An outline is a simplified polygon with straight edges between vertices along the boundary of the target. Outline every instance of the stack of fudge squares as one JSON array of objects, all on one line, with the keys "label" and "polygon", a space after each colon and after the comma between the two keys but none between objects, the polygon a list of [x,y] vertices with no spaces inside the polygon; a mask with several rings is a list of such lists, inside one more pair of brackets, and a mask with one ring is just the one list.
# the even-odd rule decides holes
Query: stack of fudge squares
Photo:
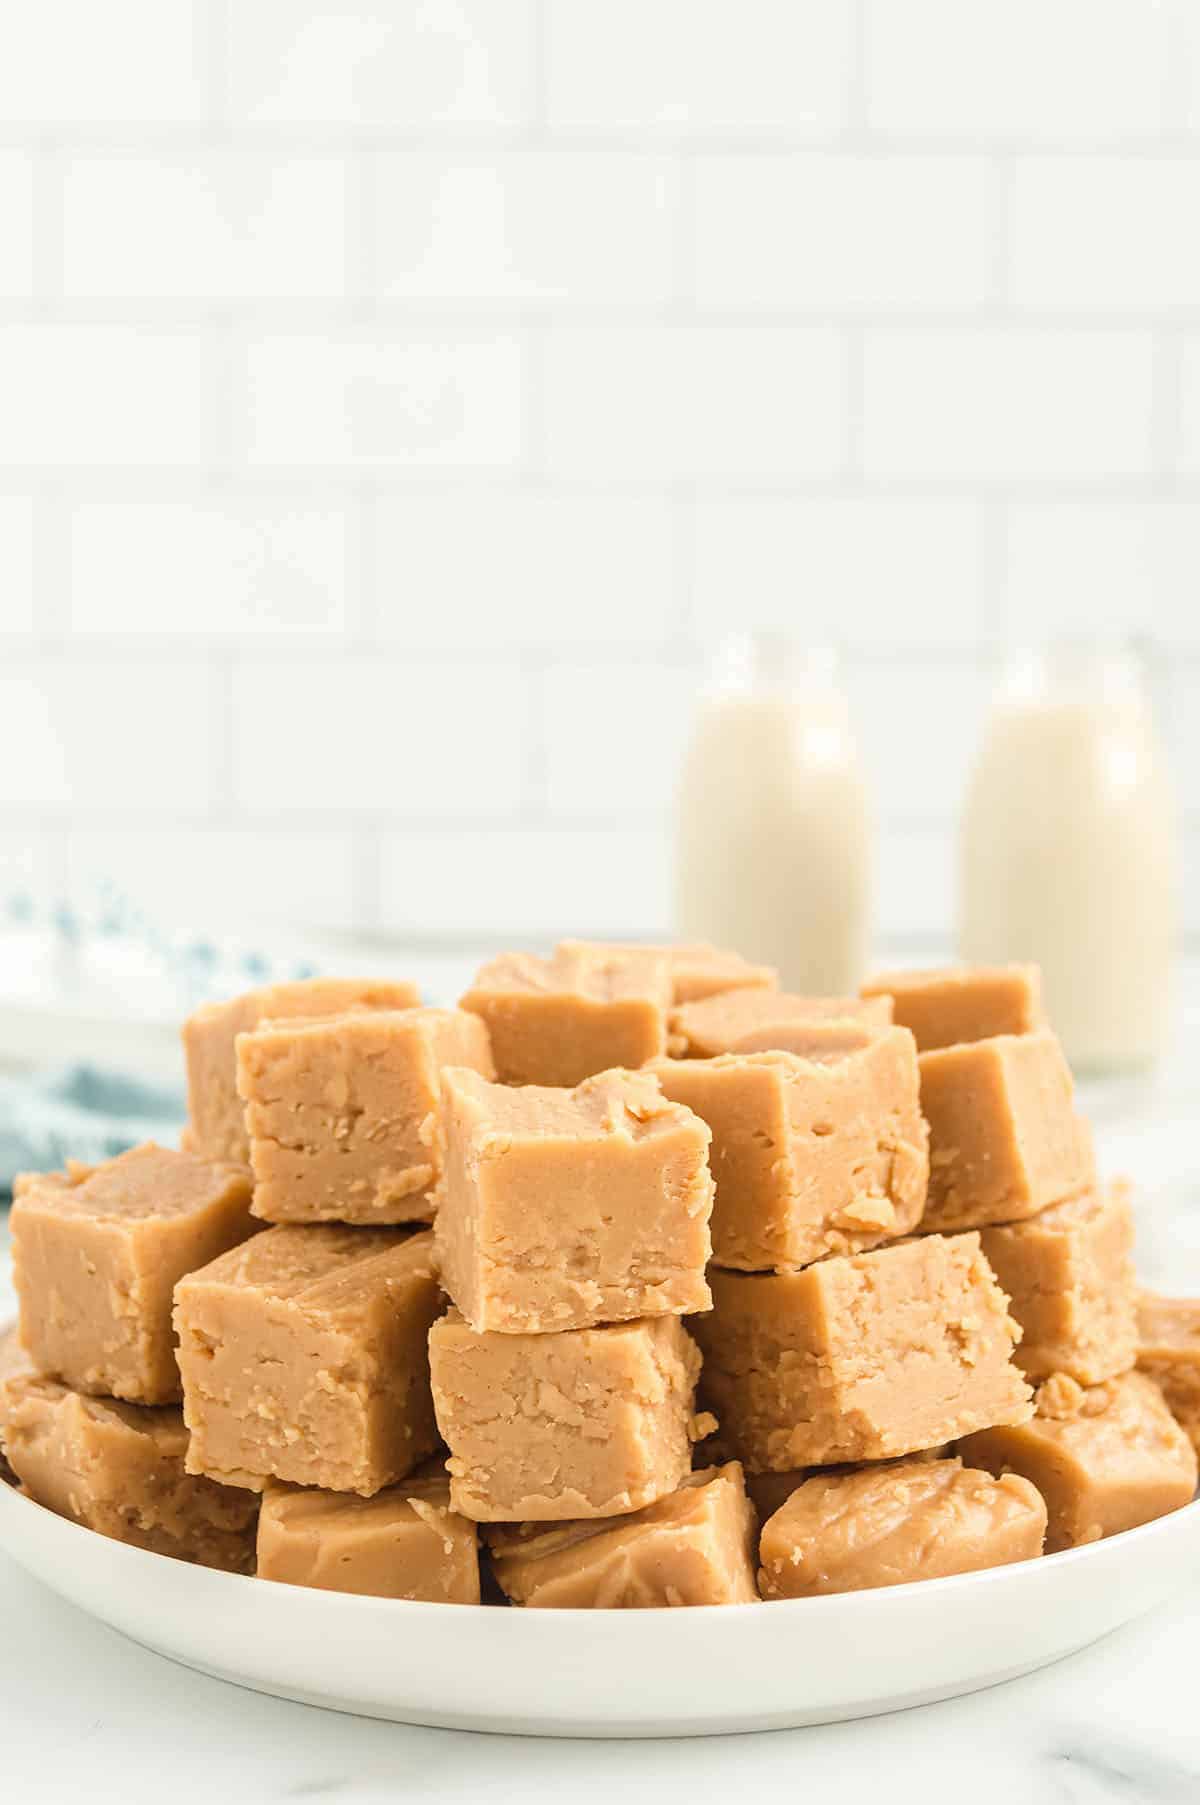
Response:
[{"label": "stack of fudge squares", "polygon": [[105,1535],[207,1565],[303,1585],[407,1599],[580,1608],[726,1604],[884,1586],[1020,1561],[1137,1526],[1192,1499],[1200,1434],[1200,1303],[1137,1296],[1129,1187],[1097,1181],[1090,1135],[1030,967],[884,974],[855,997],[794,997],[766,969],[714,948],[563,942],[547,958],[508,953],[484,966],[456,1009],[425,1007],[410,984],[323,979],[276,986],[200,1010],[184,1027],[190,1117],[179,1151],[146,1144],[98,1167],[22,1176],[11,1220],[20,1327],[0,1348],[0,1440],[14,1479],[34,1499]]}]

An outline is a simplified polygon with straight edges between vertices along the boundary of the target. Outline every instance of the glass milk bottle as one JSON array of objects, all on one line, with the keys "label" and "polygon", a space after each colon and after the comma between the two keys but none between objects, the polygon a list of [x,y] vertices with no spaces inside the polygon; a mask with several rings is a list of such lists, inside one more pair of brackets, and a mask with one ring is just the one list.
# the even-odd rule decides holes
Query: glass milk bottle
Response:
[{"label": "glass milk bottle", "polygon": [[781,633],[742,636],[725,645],[699,703],[678,795],[676,857],[676,927],[681,938],[711,941],[778,968],[785,988],[804,993],[847,993],[857,989],[866,960],[870,905],[870,838],[867,798],[832,653],[809,648]]},{"label": "glass milk bottle", "polygon": [[1070,643],[1022,652],[1011,659],[998,690],[968,794],[963,831],[961,953],[970,962],[1033,960],[1042,966],[1047,1010],[1071,1061],[1081,1070],[1114,1071],[1148,1065],[1160,1049],[1168,1024],[1176,947],[1174,806],[1170,786],[1137,662],[1126,649]]}]

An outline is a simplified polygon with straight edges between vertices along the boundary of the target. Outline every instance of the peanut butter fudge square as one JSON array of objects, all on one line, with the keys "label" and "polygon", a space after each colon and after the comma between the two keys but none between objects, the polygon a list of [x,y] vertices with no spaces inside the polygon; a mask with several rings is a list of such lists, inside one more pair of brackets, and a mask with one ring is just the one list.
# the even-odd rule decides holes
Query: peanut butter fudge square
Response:
[{"label": "peanut butter fudge square", "polygon": [[370,1496],[411,1472],[437,1445],[428,1375],[427,1333],[442,1304],[432,1269],[432,1236],[392,1230],[326,1226],[272,1228],[181,1281],[175,1293],[186,1424],[191,1432],[187,1470],[258,1490],[271,1478]]},{"label": "peanut butter fudge square", "polygon": [[438,1137],[443,1175],[437,1196],[436,1241],[442,1284],[473,1329],[513,1332],[557,1331],[660,1314],[681,1314],[709,1307],[705,1278],[713,1188],[708,1166],[709,1129],[692,1111],[666,1099],[652,1075],[617,1071],[599,1074],[571,1090],[490,1084],[473,1071],[447,1069]]},{"label": "peanut butter fudge square", "polygon": [[692,1442],[710,1426],[694,1417],[694,1388],[700,1365],[699,1352],[676,1316],[552,1334],[475,1333],[455,1310],[435,1323],[430,1334],[430,1364],[438,1427],[450,1450],[451,1506],[475,1521],[548,1521],[630,1513],[676,1489],[690,1469]]},{"label": "peanut butter fudge square", "polygon": [[1117,1184],[1055,1206],[1026,1221],[981,1231],[982,1248],[1010,1300],[1010,1310],[1024,1331],[1015,1358],[1027,1377],[1037,1382],[1063,1372],[1085,1386],[1098,1383],[1132,1367],[1137,1354],[1136,1287],[1132,1257],[1134,1227],[1128,1187]]},{"label": "peanut butter fudge square", "polygon": [[1034,965],[1009,965],[997,967],[954,967],[936,970],[886,972],[878,975],[862,985],[863,998],[890,998],[894,1008],[894,1020],[911,1029],[921,1052],[966,1042],[1035,1031],[1045,1025],[1039,968]]},{"label": "peanut butter fudge square", "polygon": [[721,1435],[752,1473],[911,1454],[993,1423],[1023,1423],[1032,1413],[1029,1388],[1010,1358],[1020,1330],[1008,1315],[1007,1303],[973,1233],[950,1237],[929,1236],[854,1256],[830,1257],[798,1272],[761,1275],[711,1269],[713,1311],[690,1324],[704,1354],[702,1400],[719,1418]]},{"label": "peanut butter fudge square", "polygon": [[481,1601],[477,1526],[450,1509],[448,1476],[430,1467],[367,1498],[318,1490],[273,1486],[264,1494],[259,1522],[257,1552],[257,1577],[322,1589],[366,1595],[443,1603],[477,1604]]},{"label": "peanut butter fudge square", "polygon": [[704,943],[643,944],[567,941],[559,942],[559,949],[581,949],[590,954],[605,956],[622,956],[633,953],[665,958],[671,977],[673,1003],[681,1004],[718,994],[742,990],[772,990],[778,986],[778,974],[773,968],[748,962],[742,955]]},{"label": "peanut butter fudge square", "polygon": [[668,959],[662,952],[613,952],[565,941],[548,960],[521,953],[504,954],[483,967],[459,1006],[480,1015],[487,1024],[498,1077],[508,1083],[568,1087],[609,1068],[636,1067],[666,1050],[667,1016],[672,1002],[673,980]]},{"label": "peanut butter fudge square", "polygon": [[404,1011],[361,1010],[327,1018],[266,1022],[237,1038],[237,1083],[243,1104],[254,1180],[253,1214],[276,1223],[335,1221],[376,1225],[428,1221],[432,1214],[432,1187],[437,1175],[435,1124],[440,1105],[440,1071],[447,1064],[472,1068],[487,1078],[494,1077],[486,1027],[478,1017],[460,1010],[417,1008]]},{"label": "peanut butter fudge square", "polygon": [[327,1016],[362,1009],[404,1010],[420,1003],[419,990],[411,983],[391,980],[312,978],[267,986],[197,1010],[184,1024],[182,1035],[187,1073],[189,1119],[182,1145],[205,1157],[249,1164],[249,1148],[236,1081],[235,1039],[239,1033],[255,1028],[260,1021]]},{"label": "peanut butter fudge square", "polygon": [[86,1396],[36,1374],[27,1361],[0,1360],[6,1369],[0,1381],[0,1441],[13,1472],[32,1499],[63,1516],[112,1539],[199,1564],[237,1572],[253,1572],[256,1497],[185,1472],[187,1433],[178,1407],[150,1408]]},{"label": "peanut butter fudge square", "polygon": [[1095,1181],[1094,1159],[1088,1126],[1075,1112],[1071,1073],[1056,1037],[1046,1029],[1019,1035],[1004,1035],[920,1054],[921,1105],[930,1130],[930,1183],[923,1227],[932,1230],[971,1228],[1025,1219],[1091,1188]]},{"label": "peanut butter fudge square", "polygon": [[530,1525],[493,1529],[488,1535],[494,1574],[512,1603],[531,1608],[645,1608],[735,1604],[755,1601],[755,1512],[747,1497],[740,1465],[732,1464],[688,1474],[678,1489],[643,1509],[610,1522],[590,1520],[552,1526]]},{"label": "peanut butter fudge square", "polygon": [[37,1369],[83,1391],[149,1404],[169,1403],[181,1395],[171,1318],[174,1283],[185,1273],[244,1241],[256,1227],[250,1215],[250,1179],[244,1169],[146,1143],[94,1168],[77,1182],[27,1182],[11,1211],[14,1276],[20,1307],[21,1338]]},{"label": "peanut butter fudge square", "polygon": [[1173,1415],[1198,1449],[1200,1449],[1200,1298],[1170,1299],[1143,1291],[1137,1302],[1138,1347],[1137,1366],[1158,1385]]},{"label": "peanut butter fudge square", "polygon": [[964,1460],[994,1473],[1016,1473],[1030,1480],[1046,1500],[1049,1516],[1047,1553],[1088,1543],[1155,1519],[1190,1502],[1197,1484],[1197,1455],[1190,1441],[1171,1415],[1157,1387],[1144,1374],[1132,1372],[1087,1390],[1065,1375],[1056,1375],[1038,1389],[1035,1419],[1019,1426],[997,1427],[967,1437],[958,1448]]},{"label": "peanut butter fudge square", "polygon": [[891,1024],[891,998],[809,997],[763,989],[748,989],[715,995],[672,1009],[669,1021],[669,1051],[674,1057],[708,1058],[731,1052],[773,1050],[801,1051],[809,1037],[805,1031],[821,1024],[858,1022],[868,1027],[885,1027]]},{"label": "peanut butter fudge square", "polygon": [[964,1467],[960,1458],[935,1461],[908,1460],[841,1474],[815,1474],[793,1489],[783,1506],[765,1523],[761,1534],[759,1584],[764,1599],[793,1598],[891,1586],[1005,1565],[1040,1556],[1047,1523],[1046,1505],[1031,1482],[1013,1474],[999,1477]]},{"label": "peanut butter fudge square", "polygon": [[861,1044],[812,1047],[807,1056],[780,1052],[723,1055],[709,1060],[658,1061],[649,1066],[667,1097],[694,1110],[712,1129],[710,1163],[716,1186],[712,1220],[713,1258],[723,1266],[750,1271],[802,1266],[830,1253],[857,1252],[912,1231],[922,1219],[929,1173],[926,1126],[920,1110],[917,1058],[911,1034],[906,1029],[887,1028],[862,1034]]}]

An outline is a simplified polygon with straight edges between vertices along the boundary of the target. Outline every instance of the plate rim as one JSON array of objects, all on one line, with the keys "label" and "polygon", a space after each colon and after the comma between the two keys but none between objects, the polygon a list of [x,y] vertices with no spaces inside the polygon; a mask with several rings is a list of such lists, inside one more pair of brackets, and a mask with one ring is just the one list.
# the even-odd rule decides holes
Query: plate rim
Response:
[{"label": "plate rim", "polygon": [[[998,1585],[1016,1574],[1055,1573],[1104,1558],[1110,1549],[1148,1542],[1162,1535],[1179,1533],[1185,1520],[1200,1528],[1200,1494],[1187,1504],[1145,1523],[1080,1546],[998,1566],[887,1587],[864,1588],[806,1598],[762,1600],[685,1607],[651,1606],[632,1613],[620,1608],[566,1608],[540,1609],[399,1599],[306,1586],[208,1567],[117,1540],[57,1513],[7,1482],[0,1481],[0,1511],[27,1508],[50,1520],[49,1534],[62,1533],[82,1549],[81,1537],[106,1543],[111,1561],[141,1563],[168,1561],[176,1568],[191,1569],[198,1583],[234,1589],[229,1598],[249,1596],[237,1588],[280,1587],[327,1601],[312,1608],[348,1610],[373,1618],[400,1609],[410,1613],[435,1613],[441,1622],[447,1613],[510,1622],[513,1610],[524,1620],[548,1620],[549,1625],[591,1626],[629,1620],[688,1623],[699,1613],[729,1623],[770,1608],[774,1622],[784,1614],[849,1614],[901,1608],[917,1595],[931,1604],[967,1594],[976,1598],[981,1587]],[[5,1537],[0,1537],[0,1550],[23,1565]],[[559,1631],[549,1627],[534,1634],[553,1635]]]}]

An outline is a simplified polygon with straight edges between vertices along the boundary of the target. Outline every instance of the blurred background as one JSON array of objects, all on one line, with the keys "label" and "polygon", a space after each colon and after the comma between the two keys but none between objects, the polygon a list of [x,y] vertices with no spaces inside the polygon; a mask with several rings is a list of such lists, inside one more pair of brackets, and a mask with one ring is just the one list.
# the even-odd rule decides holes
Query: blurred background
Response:
[{"label": "blurred background", "polygon": [[607,0],[415,0],[393,6],[315,0],[41,0],[6,31],[0,76],[0,876],[10,915],[8,996],[72,975],[23,929],[245,938],[253,959],[354,939],[447,948],[670,930],[670,809],[707,642],[754,624],[841,646],[843,681],[876,817],[876,951],[896,958],[952,943],[959,806],[1002,649],[1065,632],[1137,635],[1180,801],[1184,931],[1200,935],[1200,11],[1186,0]]}]

